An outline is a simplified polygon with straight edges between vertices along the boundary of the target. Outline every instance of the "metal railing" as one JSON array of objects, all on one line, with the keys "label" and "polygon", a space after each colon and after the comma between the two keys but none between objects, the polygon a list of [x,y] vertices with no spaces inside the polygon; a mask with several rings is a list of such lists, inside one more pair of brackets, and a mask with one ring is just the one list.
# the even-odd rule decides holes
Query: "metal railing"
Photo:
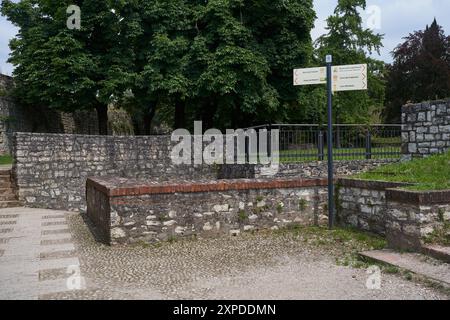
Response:
[{"label": "metal railing", "polygon": [[[334,160],[359,160],[382,159],[395,159],[401,157],[401,125],[379,124],[381,125],[334,125],[333,132],[333,154]],[[247,129],[255,129],[256,131],[278,129],[279,131],[280,155],[280,162],[323,161],[327,159],[327,129],[325,126],[315,125],[277,124],[275,125],[265,125],[248,128]]]}]

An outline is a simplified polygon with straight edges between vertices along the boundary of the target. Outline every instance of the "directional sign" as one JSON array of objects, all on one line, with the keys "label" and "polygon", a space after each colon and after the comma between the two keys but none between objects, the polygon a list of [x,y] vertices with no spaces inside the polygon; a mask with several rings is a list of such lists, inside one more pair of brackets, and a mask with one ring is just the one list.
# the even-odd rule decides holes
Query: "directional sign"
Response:
[{"label": "directional sign", "polygon": [[320,67],[318,68],[295,69],[294,72],[294,86],[308,85],[319,84],[325,84],[326,82],[326,67]]},{"label": "directional sign", "polygon": [[339,91],[367,90],[367,64],[360,64],[358,65],[351,65],[337,66],[333,66],[333,70],[332,74],[333,80],[332,87],[334,92]]},{"label": "directional sign", "polygon": [[[342,91],[367,90],[367,64],[359,64],[357,65],[353,65],[333,66],[332,71],[332,92]],[[326,67],[319,67],[317,68],[295,69],[294,72],[294,86],[321,84],[326,84]]]},{"label": "directional sign", "polygon": [[294,86],[321,84],[327,84],[327,98],[328,120],[328,131],[327,135],[328,155],[328,208],[329,226],[331,230],[334,225],[335,216],[334,193],[333,137],[332,93],[338,91],[367,90],[367,64],[352,65],[336,66],[332,66],[332,55],[326,55],[326,67],[299,69],[294,69]]}]

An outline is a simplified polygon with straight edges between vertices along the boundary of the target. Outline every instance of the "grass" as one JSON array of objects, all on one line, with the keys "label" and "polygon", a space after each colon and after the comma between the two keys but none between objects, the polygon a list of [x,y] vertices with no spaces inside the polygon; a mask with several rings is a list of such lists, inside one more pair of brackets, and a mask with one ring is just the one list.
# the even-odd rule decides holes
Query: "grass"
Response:
[{"label": "grass", "polygon": [[384,249],[386,246],[386,240],[379,236],[372,234],[366,233],[356,229],[348,227],[340,227],[330,230],[324,226],[311,226],[294,225],[281,229],[274,233],[283,236],[294,236],[306,244],[321,250],[329,251],[329,253],[335,255],[337,265],[351,266],[357,268],[364,268],[369,265],[359,258],[359,252],[371,250]]},{"label": "grass", "polygon": [[13,159],[12,156],[8,155],[2,155],[4,156],[0,156],[0,165],[8,165],[13,163]]},{"label": "grass", "polygon": [[427,158],[414,160],[407,162],[394,164],[380,167],[369,172],[358,175],[354,177],[366,180],[376,180],[394,182],[414,183],[414,186],[407,187],[407,189],[420,191],[431,190],[439,190],[450,189],[450,152],[444,154],[434,155]]},{"label": "grass", "polygon": [[[318,150],[312,149],[301,149],[297,150],[284,150],[280,151],[280,162],[284,163],[301,162],[310,161],[314,161],[318,160],[319,156]],[[335,148],[333,151],[334,159],[335,161],[344,160],[366,160],[366,148]],[[373,147],[372,150],[372,159],[384,159],[389,158],[396,159],[400,158],[401,152],[401,147]],[[324,162],[328,159],[327,155],[327,151],[325,147]]]},{"label": "grass", "polygon": [[432,244],[439,244],[443,246],[450,246],[450,222],[444,222],[442,227],[438,228],[434,228],[436,229],[429,235],[425,238],[425,243]]}]

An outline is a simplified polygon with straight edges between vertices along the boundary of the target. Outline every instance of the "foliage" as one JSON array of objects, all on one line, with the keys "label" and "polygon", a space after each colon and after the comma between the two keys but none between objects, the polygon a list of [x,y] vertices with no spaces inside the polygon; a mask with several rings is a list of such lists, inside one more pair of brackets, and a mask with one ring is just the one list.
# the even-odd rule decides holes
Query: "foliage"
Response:
[{"label": "foliage", "polygon": [[[53,0],[23,0],[16,3],[9,0],[2,0],[2,13],[19,28],[19,34],[10,44],[12,51],[10,62],[16,66],[14,73],[17,84],[16,96],[27,105],[43,105],[66,111],[95,108],[99,111],[99,118],[105,120],[107,105],[114,103],[145,119],[147,127],[158,110],[176,125],[184,125],[187,120],[204,120],[207,126],[230,127],[284,119],[283,110],[297,100],[297,92],[292,86],[292,68],[304,66],[311,61],[312,45],[310,35],[315,16],[312,0],[209,0],[178,0],[156,1],[137,0],[77,1]],[[72,3],[80,6],[82,15],[81,30],[69,30],[66,26],[66,8]]]},{"label": "foliage", "polygon": [[108,109],[108,127],[112,134],[115,135],[125,136],[129,136],[134,134],[134,130],[130,116],[126,111],[113,106]]},{"label": "foliage", "polygon": [[418,102],[446,98],[450,96],[450,36],[446,36],[441,26],[440,27],[435,19],[430,27],[428,25],[424,31],[416,31],[404,38],[405,42],[397,46],[393,53],[394,61],[393,65],[389,67],[389,72],[387,90],[387,108],[385,114],[386,120],[399,122],[401,114],[401,106],[408,102]]},{"label": "foliage", "polygon": [[[366,0],[339,0],[333,15],[327,19],[327,27],[328,33],[320,37],[315,44],[315,65],[323,65],[327,54],[332,54],[334,65],[359,64],[368,63],[368,91],[337,92],[333,95],[335,123],[374,123],[379,122],[379,115],[384,102],[384,63],[368,56],[374,52],[378,53],[382,45],[382,35],[373,33],[370,29],[364,29],[361,16],[358,10],[366,7]],[[300,92],[299,102],[301,111],[297,116],[292,116],[295,122],[326,123],[326,87],[320,87],[307,88]]]},{"label": "foliage", "polygon": [[364,263],[360,260],[359,253],[365,251],[385,249],[386,245],[386,240],[379,236],[351,228],[345,227],[337,227],[332,230],[324,226],[312,226],[292,225],[274,232],[276,234],[292,241],[292,238],[298,241],[302,241],[302,247],[310,246],[315,248],[319,247],[322,251],[335,257],[338,265],[352,266],[356,268],[367,267],[369,265]]},{"label": "foliage", "polygon": [[285,120],[284,111],[288,105],[296,101],[296,92],[292,85],[292,67],[297,66],[304,66],[310,61],[312,50],[310,34],[315,16],[313,9],[312,1],[254,0],[213,0],[198,5],[195,24],[197,33],[194,38],[191,53],[190,79],[193,79],[194,87],[192,91],[195,97],[189,103],[192,110],[191,118],[204,120],[205,126],[215,126],[220,128],[246,126],[254,124]]},{"label": "foliage", "polygon": [[0,157],[0,165],[8,165],[13,163],[13,157],[10,155],[3,155],[1,156]]},{"label": "foliage", "polygon": [[97,1],[93,0],[75,1],[80,7],[82,14],[81,30],[69,30],[66,25],[67,18],[66,9],[74,1],[58,0],[23,0],[16,3],[9,0],[2,0],[1,13],[20,29],[17,37],[10,42],[12,53],[9,61],[16,67],[14,71],[16,86],[16,95],[22,103],[30,105],[43,105],[65,111],[94,108],[98,110],[100,130],[105,134],[106,126],[107,105],[124,92],[134,55],[128,44],[134,34],[122,31],[131,29],[134,20],[128,16],[128,6],[135,1]]}]

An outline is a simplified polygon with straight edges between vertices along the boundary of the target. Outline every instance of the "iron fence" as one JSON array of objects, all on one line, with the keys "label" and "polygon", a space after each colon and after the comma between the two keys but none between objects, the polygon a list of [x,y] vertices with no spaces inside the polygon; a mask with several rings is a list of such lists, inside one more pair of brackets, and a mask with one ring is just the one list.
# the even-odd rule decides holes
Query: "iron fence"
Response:
[{"label": "iron fence", "polygon": [[[334,125],[333,132],[333,156],[335,160],[392,159],[401,158],[401,125],[392,125],[384,124],[382,125]],[[278,124],[276,125],[265,125],[249,128],[257,131],[266,130],[269,132],[274,129],[279,129],[280,162],[323,161],[327,159],[327,128],[319,125],[308,125]],[[267,139],[270,145],[270,134]]]}]

